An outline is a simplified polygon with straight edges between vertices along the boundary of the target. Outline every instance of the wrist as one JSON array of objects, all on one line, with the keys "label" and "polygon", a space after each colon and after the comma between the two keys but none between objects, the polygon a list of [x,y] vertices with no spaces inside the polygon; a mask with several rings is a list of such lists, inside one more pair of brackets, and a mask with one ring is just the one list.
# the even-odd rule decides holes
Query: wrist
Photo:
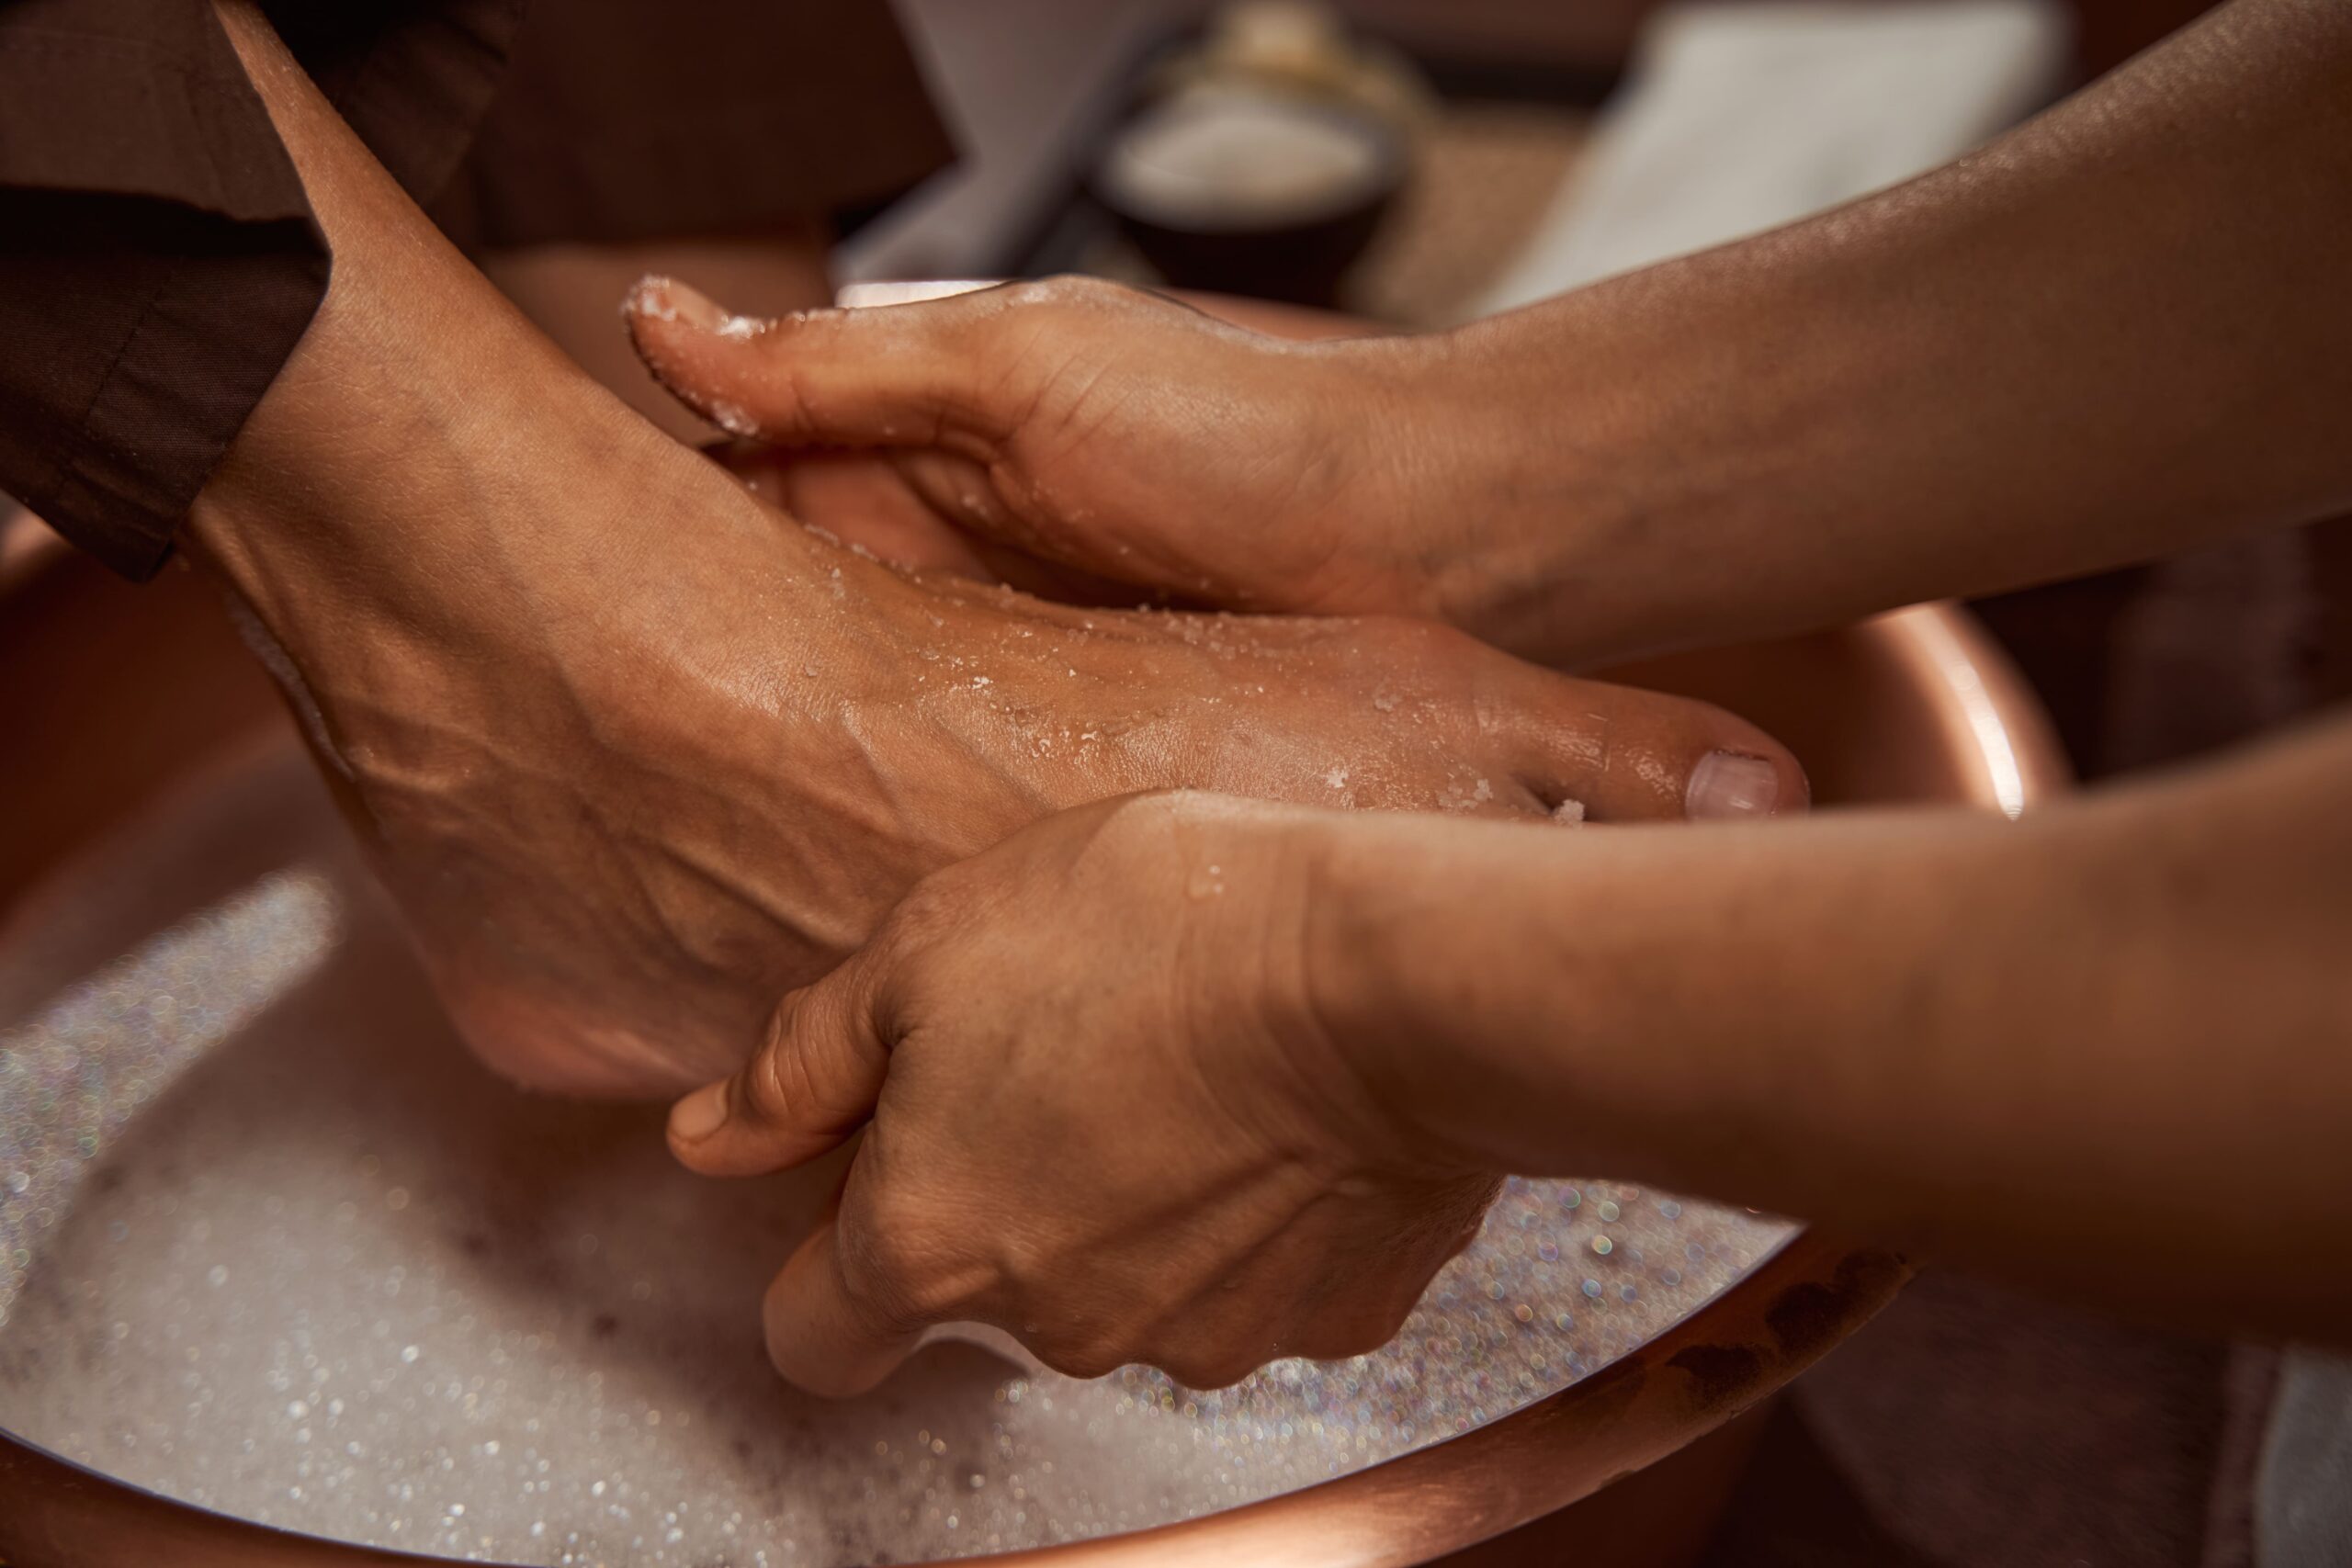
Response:
[{"label": "wrist", "polygon": [[1388,814],[1354,814],[1317,819],[1307,852],[1302,966],[1306,1011],[1367,1105],[1376,1108],[1385,1145],[1434,1164],[1480,1171],[1500,1165],[1453,1114],[1463,1096],[1476,1093],[1466,1069],[1469,1021],[1459,992],[1478,983],[1479,968],[1458,964],[1449,946],[1449,895],[1480,880],[1474,856],[1455,856],[1447,848],[1460,824]]},{"label": "wrist", "polygon": [[1393,478],[1397,524],[1424,585],[1424,612],[1524,658],[1556,666],[1583,664],[1632,651],[1652,632],[1633,547],[1667,511],[1649,417],[1629,399],[1611,397],[1600,324],[1583,325],[1588,311],[1552,310],[1539,326],[1504,318],[1414,340],[1418,361],[1393,400],[1396,412],[1378,438]]}]

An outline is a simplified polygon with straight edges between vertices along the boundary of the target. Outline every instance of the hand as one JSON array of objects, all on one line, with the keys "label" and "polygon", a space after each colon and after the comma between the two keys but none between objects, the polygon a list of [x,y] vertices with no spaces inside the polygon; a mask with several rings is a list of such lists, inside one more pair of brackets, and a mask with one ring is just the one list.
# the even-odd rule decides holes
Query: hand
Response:
[{"label": "hand", "polygon": [[[508,320],[488,311],[459,355],[329,298],[328,309],[198,506],[193,543],[243,602],[460,1029],[487,1059],[514,1078],[563,1092],[669,1093],[734,1066],[774,996],[837,963],[913,881],[1057,808],[1139,788],[1189,785],[1341,805],[1540,815],[1573,799],[1600,819],[1768,811],[1803,799],[1803,777],[1780,747],[1726,714],[1657,695],[1573,681],[1511,661],[1439,626],[1397,621],[1289,621],[1078,611],[954,580],[914,581],[808,534],[695,456],[642,425]],[[442,283],[439,308],[458,309],[465,292]],[[348,423],[322,412],[349,396]]]},{"label": "hand", "polygon": [[[974,585],[910,581],[756,505],[720,473],[605,404],[532,374],[534,415],[560,414],[528,441],[484,429],[477,475],[436,529],[369,508],[420,493],[373,483],[341,513],[356,536],[331,561],[315,558],[303,517],[268,513],[231,524],[208,502],[199,531],[209,555],[254,604],[320,750],[457,1020],[477,1049],[514,1077],[571,1092],[666,1093],[733,1066],[773,996],[836,963],[913,881],[1057,808],[1139,788],[1187,784],[1338,805],[1543,815],[1573,799],[1599,820],[1768,811],[1803,799],[1803,778],[1786,753],[1749,726],[1701,705],[1558,677],[1492,653],[1442,627],[1397,621],[1286,621],[1079,611]],[[225,465],[221,487],[266,488],[281,466]]]},{"label": "hand", "polygon": [[337,257],[319,316],[208,484],[190,517],[190,551],[224,580],[291,701],[467,1039],[510,1077],[567,1092],[673,1093],[737,1066],[775,996],[836,964],[916,880],[1061,807],[1142,788],[1185,784],[1338,804],[1536,814],[1573,798],[1600,819],[1768,810],[1803,797],[1794,762],[1751,727],[1699,705],[1557,678],[1422,624],[1091,614],[960,581],[916,581],[803,530],[623,408],[526,326],[435,234],[274,46],[257,10],[229,15]]},{"label": "hand", "polygon": [[1499,1178],[1422,1140],[1378,1099],[1315,1013],[1305,954],[1327,815],[1210,795],[1160,795],[1099,803],[1057,816],[919,884],[855,956],[777,1008],[762,1051],[741,1071],[674,1108],[670,1140],[684,1163],[708,1175],[754,1175],[804,1163],[865,1127],[831,1216],[785,1263],[764,1309],[770,1353],[787,1379],[822,1394],[858,1393],[882,1380],[935,1323],[978,1320],[1011,1332],[1054,1369],[1084,1377],[1143,1360],[1195,1387],[1223,1386],[1276,1357],[1339,1358],[1390,1339],[1439,1267],[1472,1239]]},{"label": "hand", "polygon": [[1088,279],[1059,278],[913,305],[804,312],[769,321],[730,317],[694,289],[650,278],[624,311],[641,355],[671,390],[724,428],[800,454],[825,448],[832,482],[844,448],[866,457],[853,483],[899,515],[924,512],[969,534],[977,559],[999,572],[1023,555],[1105,579],[1233,607],[1319,613],[1455,615],[1482,596],[1498,509],[1483,504],[1477,453],[1492,443],[1471,390],[1456,390],[1442,339],[1395,337],[1298,343],[1231,325],[1163,298]]}]

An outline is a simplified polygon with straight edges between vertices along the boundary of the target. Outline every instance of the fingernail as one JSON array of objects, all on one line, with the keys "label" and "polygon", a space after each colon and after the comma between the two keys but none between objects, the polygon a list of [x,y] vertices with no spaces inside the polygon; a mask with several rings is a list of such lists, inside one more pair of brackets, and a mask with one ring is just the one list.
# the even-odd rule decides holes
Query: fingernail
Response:
[{"label": "fingernail", "polygon": [[694,1092],[676,1103],[670,1116],[669,1128],[672,1134],[680,1141],[691,1144],[701,1141],[718,1131],[728,1119],[727,1082],[721,1079]]},{"label": "fingernail", "polygon": [[1726,750],[1714,750],[1701,759],[1689,778],[1685,799],[1686,816],[1692,820],[1770,816],[1778,806],[1781,788],[1778,769],[1765,758]]},{"label": "fingernail", "polygon": [[628,309],[635,314],[662,322],[681,321],[700,332],[714,333],[724,331],[732,318],[702,292],[663,275],[647,275],[639,279],[628,295]]}]

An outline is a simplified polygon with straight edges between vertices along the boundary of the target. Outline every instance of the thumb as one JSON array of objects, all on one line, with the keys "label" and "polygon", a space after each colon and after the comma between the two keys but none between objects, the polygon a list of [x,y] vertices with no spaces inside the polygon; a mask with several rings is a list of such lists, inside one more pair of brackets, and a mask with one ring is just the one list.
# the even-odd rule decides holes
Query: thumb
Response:
[{"label": "thumb", "polygon": [[768,320],[731,315],[702,293],[667,277],[647,276],[635,285],[622,309],[634,344],[653,375],[671,393],[730,434],[779,444],[856,446],[941,445],[958,433],[988,437],[989,423],[970,373],[980,317],[960,299],[851,310],[826,308]]},{"label": "thumb", "polygon": [[889,1054],[874,1020],[876,963],[861,953],[813,984],[786,995],[774,1011],[760,1050],[734,1076],[697,1089],[673,1105],[668,1123],[669,1145],[683,1164],[706,1176],[751,1176],[796,1167],[839,1145],[868,1120],[887,1074]]}]

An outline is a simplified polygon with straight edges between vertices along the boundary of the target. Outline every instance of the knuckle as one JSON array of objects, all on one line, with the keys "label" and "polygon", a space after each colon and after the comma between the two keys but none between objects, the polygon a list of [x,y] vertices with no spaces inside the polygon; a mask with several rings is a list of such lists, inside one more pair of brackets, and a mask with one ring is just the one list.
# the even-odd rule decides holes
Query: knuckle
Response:
[{"label": "knuckle", "polygon": [[993,1225],[984,1244],[992,1276],[1001,1295],[1018,1303],[1023,1320],[1065,1325],[1058,1332],[1048,1329],[1048,1337],[1067,1346],[1106,1340],[1112,1325],[1088,1322],[1082,1309],[1073,1312],[1072,1303],[1086,1301],[1075,1282],[1088,1280],[1093,1271],[1090,1247],[1083,1241],[1045,1224]]},{"label": "knuckle", "polygon": [[1175,789],[1132,796],[1118,803],[1099,823],[1089,848],[1122,856],[1156,852],[1179,841],[1187,826],[1197,822],[1215,809],[1216,797],[1201,792]]},{"label": "knuckle", "polygon": [[1364,1349],[1375,1349],[1391,1342],[1401,1333],[1418,1305],[1420,1291],[1415,1290],[1374,1314],[1365,1327],[1370,1341]]},{"label": "knuckle", "polygon": [[909,1327],[922,1322],[922,1259],[907,1236],[876,1224],[852,1227],[844,1224],[836,1247],[836,1266],[842,1294],[871,1320],[893,1328]]},{"label": "knuckle", "polygon": [[1339,1360],[1373,1352],[1388,1344],[1401,1328],[1407,1314],[1385,1308],[1375,1311],[1351,1310],[1323,1321],[1300,1337],[1301,1352],[1317,1360]]},{"label": "knuckle", "polygon": [[1041,1360],[1053,1370],[1067,1376],[1085,1380],[1104,1377],[1140,1358],[1119,1336],[1102,1331],[1082,1331],[1072,1335],[1048,1336],[1032,1346]]},{"label": "knuckle", "polygon": [[863,1204],[854,1219],[844,1215],[838,1250],[842,1286],[861,1306],[894,1327],[910,1327],[965,1314],[964,1310],[975,1298],[976,1271],[965,1265],[959,1228],[943,1218],[935,1206],[917,1198],[885,1190]]},{"label": "knuckle", "polygon": [[1385,1296],[1375,1301],[1364,1313],[1361,1330],[1369,1342],[1363,1348],[1376,1348],[1395,1339],[1412,1316],[1444,1258],[1424,1259],[1394,1283]]},{"label": "knuckle", "polygon": [[967,897],[964,884],[971,877],[962,863],[930,874],[908,892],[892,914],[876,946],[893,962],[902,963],[913,959],[937,937],[956,925]]},{"label": "knuckle", "polygon": [[801,1012],[797,1005],[771,1022],[768,1037],[741,1077],[743,1103],[738,1110],[761,1125],[779,1125],[788,1121],[795,1106],[806,1103],[808,1076],[804,1053],[791,1021]]},{"label": "knuckle", "polygon": [[1173,1355],[1160,1364],[1161,1370],[1176,1382],[1188,1389],[1205,1392],[1227,1388],[1242,1382],[1259,1370],[1271,1357],[1235,1354],[1229,1351],[1206,1350],[1186,1355]]}]

